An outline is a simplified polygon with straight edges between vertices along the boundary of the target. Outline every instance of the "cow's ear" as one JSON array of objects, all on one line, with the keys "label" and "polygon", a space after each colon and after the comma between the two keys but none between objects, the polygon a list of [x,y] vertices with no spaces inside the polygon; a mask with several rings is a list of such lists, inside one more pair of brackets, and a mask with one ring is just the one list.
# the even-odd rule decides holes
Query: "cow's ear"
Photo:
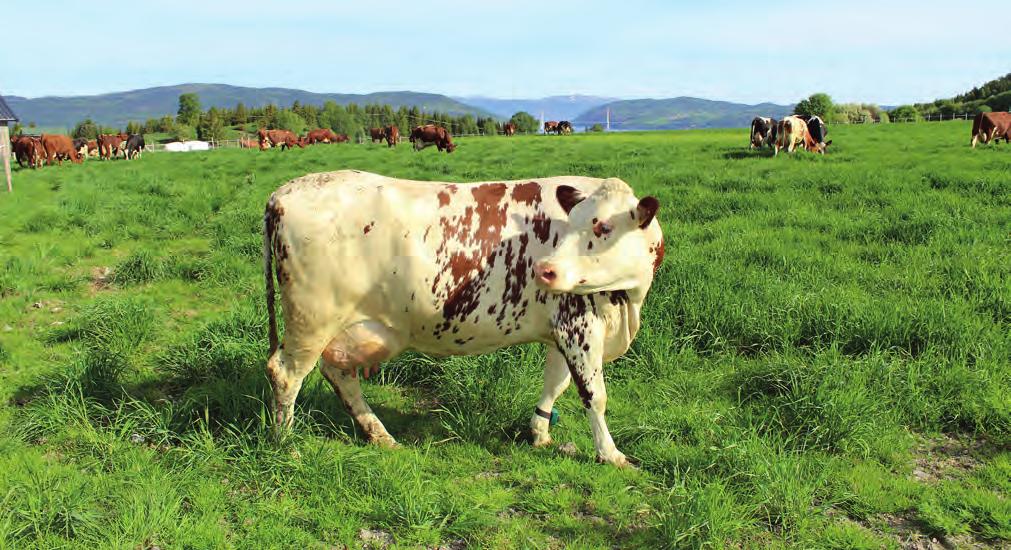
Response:
[{"label": "cow's ear", "polygon": [[644,229],[650,224],[659,208],[659,202],[654,196],[647,196],[640,200],[636,209],[639,228]]},{"label": "cow's ear", "polygon": [[566,213],[567,214],[571,211],[574,206],[585,199],[585,196],[578,190],[573,187],[566,185],[562,185],[557,188],[556,195],[558,202]]}]

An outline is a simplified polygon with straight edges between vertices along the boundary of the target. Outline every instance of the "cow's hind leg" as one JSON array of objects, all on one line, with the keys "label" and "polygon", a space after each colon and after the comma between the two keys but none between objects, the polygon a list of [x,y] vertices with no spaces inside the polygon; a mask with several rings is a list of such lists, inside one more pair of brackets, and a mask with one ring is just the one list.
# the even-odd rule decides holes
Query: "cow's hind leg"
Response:
[{"label": "cow's hind leg", "polygon": [[570,384],[571,377],[563,355],[554,345],[548,345],[547,354],[544,372],[544,387],[530,424],[533,446],[538,447],[549,445],[553,442],[549,432],[550,426],[550,416],[554,403]]},{"label": "cow's hind leg", "polygon": [[367,377],[370,371],[379,367],[380,363],[398,354],[403,348],[403,339],[388,327],[378,322],[364,321],[351,326],[333,338],[323,351],[321,371],[345,406],[365,432],[372,444],[388,447],[396,446],[396,442],[366,402],[362,393],[358,372],[360,367]]},{"label": "cow's hind leg", "polygon": [[321,348],[325,345],[325,340],[319,343],[319,347],[312,347],[297,345],[287,340],[280,347],[270,358],[267,365],[267,373],[273,389],[274,401],[273,405],[275,428],[281,431],[287,430],[292,426],[295,400],[302,386],[304,379],[315,366]]}]

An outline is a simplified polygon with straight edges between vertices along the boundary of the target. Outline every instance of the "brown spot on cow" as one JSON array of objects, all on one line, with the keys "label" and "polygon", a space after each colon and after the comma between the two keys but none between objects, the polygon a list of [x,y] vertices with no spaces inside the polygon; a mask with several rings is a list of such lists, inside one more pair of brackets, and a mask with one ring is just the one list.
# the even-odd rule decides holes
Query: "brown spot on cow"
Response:
[{"label": "brown spot on cow", "polygon": [[448,206],[450,203],[450,195],[444,190],[438,192],[437,197],[439,202],[439,206],[442,207]]},{"label": "brown spot on cow", "polygon": [[512,200],[518,203],[523,203],[529,205],[542,202],[540,185],[536,182],[530,182],[521,184],[514,186],[511,195]]},{"label": "brown spot on cow", "polygon": [[543,213],[537,213],[532,220],[533,223],[532,230],[534,234],[542,244],[547,242],[550,237],[551,220],[546,217]]},{"label": "brown spot on cow", "polygon": [[363,232],[364,234],[368,234],[372,229],[375,225],[375,221],[372,221],[371,223],[363,227]]}]

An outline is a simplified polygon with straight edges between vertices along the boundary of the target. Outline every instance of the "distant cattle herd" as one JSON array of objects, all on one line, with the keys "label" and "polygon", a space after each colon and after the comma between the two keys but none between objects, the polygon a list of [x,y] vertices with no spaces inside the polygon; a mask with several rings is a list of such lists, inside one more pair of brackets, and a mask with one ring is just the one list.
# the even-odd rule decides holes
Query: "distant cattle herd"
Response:
[{"label": "distant cattle herd", "polygon": [[82,138],[72,139],[68,136],[59,134],[19,135],[11,136],[11,151],[20,166],[35,168],[56,163],[61,164],[65,160],[80,164],[85,158],[97,158],[108,160],[121,157],[128,160],[138,158],[145,148],[144,135],[119,133],[100,135],[94,141]]},{"label": "distant cattle herd", "polygon": [[[20,166],[35,168],[68,160],[77,164],[88,157],[109,160],[119,158],[130,160],[140,157],[146,146],[143,135],[118,133],[98,135],[97,139],[71,138],[61,134],[19,135],[11,137],[11,151]],[[771,148],[775,157],[782,150],[792,153],[799,148],[824,155],[833,141],[826,139],[828,128],[822,117],[806,115],[789,115],[780,120],[769,117],[754,117],[750,127],[750,149]],[[288,130],[259,129],[256,139],[239,139],[240,147],[264,150],[277,147],[282,150],[309,145],[351,142],[348,135],[336,133],[329,129],[319,128],[300,136]],[[971,145],[997,143],[1001,140],[1011,143],[1011,112],[979,113],[972,122]],[[416,151],[434,145],[438,151],[452,152],[457,148],[448,129],[435,124],[427,124],[412,128],[408,138]],[[400,130],[396,125],[370,128],[369,133],[372,142],[386,142],[389,147],[395,147],[400,142]],[[570,121],[544,121],[543,128],[545,134],[565,135],[574,132]],[[207,150],[205,142],[168,143],[165,150],[178,151]],[[502,126],[504,136],[514,136],[517,131],[516,124],[509,122]],[[198,143],[203,147],[194,147],[187,145]]]}]

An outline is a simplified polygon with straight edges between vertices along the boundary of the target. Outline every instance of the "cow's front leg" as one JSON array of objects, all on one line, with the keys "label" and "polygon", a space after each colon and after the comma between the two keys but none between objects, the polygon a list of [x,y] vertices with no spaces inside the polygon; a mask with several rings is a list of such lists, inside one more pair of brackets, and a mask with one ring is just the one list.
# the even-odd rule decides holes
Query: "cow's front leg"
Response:
[{"label": "cow's front leg", "polygon": [[557,343],[586,410],[597,454],[599,461],[621,467],[631,466],[624,454],[617,450],[606,424],[605,417],[607,396],[603,375],[603,360],[604,332],[603,321],[592,315],[584,315],[560,325],[556,333]]},{"label": "cow's front leg", "polygon": [[538,447],[550,445],[552,441],[549,431],[550,427],[550,416],[554,403],[569,385],[571,380],[571,376],[564,357],[555,345],[548,345],[544,374],[544,387],[533,416],[530,423],[533,446]]}]

